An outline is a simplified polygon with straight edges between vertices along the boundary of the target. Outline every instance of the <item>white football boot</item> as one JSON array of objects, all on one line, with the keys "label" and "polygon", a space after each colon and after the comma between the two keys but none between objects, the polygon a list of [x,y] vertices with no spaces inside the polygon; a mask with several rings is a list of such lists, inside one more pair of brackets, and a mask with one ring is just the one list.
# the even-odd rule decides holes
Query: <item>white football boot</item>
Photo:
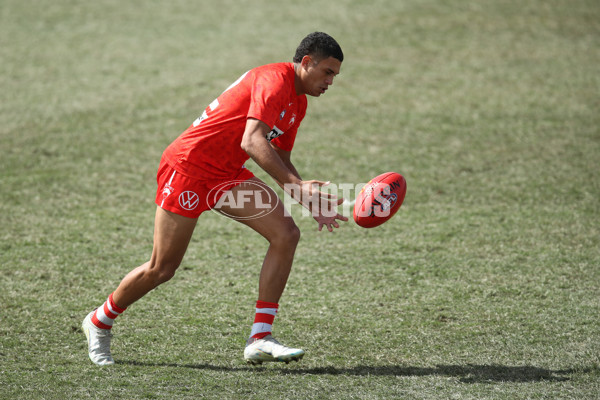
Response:
[{"label": "white football boot", "polygon": [[112,335],[111,330],[97,328],[92,322],[91,318],[94,312],[92,310],[85,318],[82,323],[82,329],[86,336],[88,343],[88,347],[89,357],[92,362],[98,365],[110,365],[114,364],[114,360],[111,355],[110,346]]},{"label": "white football boot", "polygon": [[256,339],[250,338],[248,341],[244,351],[244,359],[250,364],[256,365],[268,361],[283,362],[288,363],[291,361],[299,361],[304,356],[305,352],[301,349],[291,348],[281,344],[270,335],[268,335],[261,339]]}]

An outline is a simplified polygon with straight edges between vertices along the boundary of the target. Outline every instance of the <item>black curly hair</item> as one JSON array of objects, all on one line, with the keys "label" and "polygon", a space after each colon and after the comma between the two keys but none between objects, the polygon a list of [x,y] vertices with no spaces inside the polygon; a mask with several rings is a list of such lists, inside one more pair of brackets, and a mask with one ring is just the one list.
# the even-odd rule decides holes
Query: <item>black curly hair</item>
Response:
[{"label": "black curly hair", "polygon": [[301,42],[296,51],[293,62],[297,63],[301,62],[302,58],[307,55],[311,55],[318,61],[329,57],[333,57],[337,59],[342,63],[344,56],[341,48],[334,38],[327,34],[322,32],[313,32],[305,37]]}]

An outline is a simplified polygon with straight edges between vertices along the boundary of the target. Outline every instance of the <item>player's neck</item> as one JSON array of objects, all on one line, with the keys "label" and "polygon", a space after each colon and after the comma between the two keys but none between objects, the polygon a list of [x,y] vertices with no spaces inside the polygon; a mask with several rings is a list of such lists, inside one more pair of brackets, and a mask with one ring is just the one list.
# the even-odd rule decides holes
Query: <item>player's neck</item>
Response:
[{"label": "player's neck", "polygon": [[293,63],[294,70],[295,76],[294,82],[296,94],[299,96],[303,94],[305,94],[304,89],[302,82],[301,75],[301,67],[300,63]]}]

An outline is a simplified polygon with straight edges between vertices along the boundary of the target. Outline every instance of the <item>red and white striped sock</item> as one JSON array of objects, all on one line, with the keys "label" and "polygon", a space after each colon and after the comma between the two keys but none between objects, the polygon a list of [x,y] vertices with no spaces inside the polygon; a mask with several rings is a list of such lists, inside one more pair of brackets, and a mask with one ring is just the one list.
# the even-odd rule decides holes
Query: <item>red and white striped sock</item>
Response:
[{"label": "red and white striped sock", "polygon": [[274,319],[278,309],[278,304],[274,303],[266,302],[258,300],[256,304],[256,311],[254,323],[251,331],[250,338],[258,339],[262,339],[266,336],[271,334],[272,326]]},{"label": "red and white striped sock", "polygon": [[120,314],[126,310],[126,308],[121,308],[117,306],[113,300],[113,294],[111,293],[108,298],[104,303],[102,307],[96,309],[94,313],[91,318],[92,323],[97,327],[101,329],[111,329],[114,321]]}]

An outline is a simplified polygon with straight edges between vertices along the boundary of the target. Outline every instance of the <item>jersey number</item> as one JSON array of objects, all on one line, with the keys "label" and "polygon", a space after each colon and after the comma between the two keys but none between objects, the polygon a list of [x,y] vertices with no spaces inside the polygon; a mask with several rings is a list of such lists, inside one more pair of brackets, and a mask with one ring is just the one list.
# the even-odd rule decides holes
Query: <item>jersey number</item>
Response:
[{"label": "jersey number", "polygon": [[[194,121],[192,125],[196,127],[204,120],[209,117],[208,116],[206,108],[200,117],[199,117]],[[239,84],[247,74],[250,71],[247,71],[227,88],[223,93],[224,93]],[[218,107],[219,105],[218,99],[215,99],[214,101],[210,103],[208,108],[211,112],[212,111]]]}]

